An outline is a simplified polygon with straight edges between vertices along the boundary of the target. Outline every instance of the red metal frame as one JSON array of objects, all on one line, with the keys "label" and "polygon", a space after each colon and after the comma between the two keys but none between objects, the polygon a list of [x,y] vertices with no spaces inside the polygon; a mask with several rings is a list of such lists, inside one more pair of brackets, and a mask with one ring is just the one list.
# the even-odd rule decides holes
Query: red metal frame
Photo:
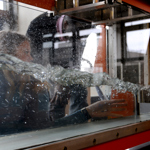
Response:
[{"label": "red metal frame", "polygon": [[34,6],[49,10],[53,10],[53,9],[55,6],[55,0],[14,0],[20,2]]},{"label": "red metal frame", "polygon": [[[55,0],[16,0],[16,1],[24,3],[38,7],[50,10],[53,10],[53,6],[54,8],[56,4],[55,5]],[[121,0],[124,2],[136,7],[141,9],[150,13],[150,1],[148,0]]]},{"label": "red metal frame", "polygon": [[[16,0],[16,1],[24,3],[38,7],[50,10],[54,10],[53,9],[55,6],[56,5],[55,0]],[[150,1],[148,0],[121,0],[124,2],[136,7],[141,9],[150,13]]]},{"label": "red metal frame", "polygon": [[[144,132],[130,136],[116,140],[112,141],[102,144],[89,148],[83,150],[110,150],[108,149],[115,150],[122,150],[133,147],[146,142],[150,141],[150,131],[145,131],[147,132]],[[56,4],[55,5],[55,0],[16,0],[16,1],[24,3],[38,7],[43,8],[49,10],[53,10]],[[130,5],[134,6],[143,10],[150,13],[150,1],[148,0],[121,0],[124,2]],[[104,58],[103,62],[99,62],[98,58],[96,61],[96,64],[100,63],[104,64],[103,67],[103,71],[106,72],[106,61]],[[102,49],[100,47],[99,50],[100,52],[103,49],[105,49],[105,45]],[[105,43],[105,41],[100,41],[103,43]],[[105,52],[105,50],[102,51]],[[105,55],[105,54],[106,53],[102,54]],[[94,66],[97,67],[97,65]]]},{"label": "red metal frame", "polygon": [[94,66],[95,67],[94,69],[94,73],[99,72],[101,71],[101,67],[102,68],[102,72],[107,72],[106,63],[106,27],[103,25],[101,25],[102,32],[101,33],[101,37],[103,38],[100,38],[98,45],[97,51],[96,58]]},{"label": "red metal frame", "polygon": [[88,148],[84,149],[85,150],[123,150],[139,145],[147,142],[150,141],[150,130],[148,131],[147,131],[133,135],[127,137],[112,141],[102,144]]},{"label": "red metal frame", "polygon": [[124,2],[136,7],[141,9],[145,11],[150,13],[150,1],[148,0],[121,0]]},{"label": "red metal frame", "polygon": [[[139,145],[144,143],[150,141],[150,130],[148,131],[133,135],[127,137],[112,141],[104,143],[99,145],[84,149],[85,150],[111,150],[109,149],[114,150],[123,150]],[[150,13],[150,1],[148,0],[121,0],[124,2],[128,4],[143,10]],[[106,64],[106,62],[104,61],[101,63]],[[99,61],[96,62],[96,63],[97,64]],[[103,53],[102,49],[101,50]],[[104,56],[103,58],[105,58]]]}]

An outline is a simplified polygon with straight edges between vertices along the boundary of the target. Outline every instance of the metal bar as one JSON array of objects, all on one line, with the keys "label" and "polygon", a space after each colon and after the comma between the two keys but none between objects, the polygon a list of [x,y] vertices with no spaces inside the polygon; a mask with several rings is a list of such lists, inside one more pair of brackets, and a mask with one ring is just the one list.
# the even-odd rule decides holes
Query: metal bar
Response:
[{"label": "metal bar", "polygon": [[138,66],[139,70],[139,84],[141,84],[141,63],[140,61]]},{"label": "metal bar", "polygon": [[128,16],[132,16],[133,14],[133,12],[132,7],[128,7]]},{"label": "metal bar", "polygon": [[58,13],[65,14],[70,14],[82,12],[93,10],[104,9],[105,8],[109,8],[113,6],[117,6],[121,4],[114,3],[113,5],[105,4],[105,2],[97,2],[97,3],[85,5],[77,7],[64,10],[62,10]]},{"label": "metal bar", "polygon": [[123,68],[124,66],[121,62],[121,67],[120,65],[121,69],[121,77],[120,77],[122,81],[123,79]]},{"label": "metal bar", "polygon": [[[135,61],[144,60],[144,57],[137,57],[133,58],[125,58],[126,63],[127,62],[130,62]],[[121,59],[117,59],[117,62],[121,62],[123,60]]]},{"label": "metal bar", "polygon": [[99,87],[99,86],[94,87],[96,88],[98,95],[101,101],[106,100],[100,88]]},{"label": "metal bar", "polygon": [[64,9],[66,9],[66,0],[64,0]]},{"label": "metal bar", "polygon": [[148,149],[146,150],[150,149],[150,142],[146,142],[148,143],[141,144],[134,147],[127,149],[130,150],[137,150],[144,149],[142,150],[146,149],[144,150]]},{"label": "metal bar", "polygon": [[144,14],[138,14],[140,15],[129,16],[120,18],[116,18],[111,20],[105,20],[96,22],[92,22],[92,25],[107,24],[111,24],[110,25],[117,22],[125,20],[134,19],[148,16]]},{"label": "metal bar", "polygon": [[83,23],[91,24],[92,21],[84,18],[80,18],[76,16],[67,15],[70,16],[72,20],[77,21]]},{"label": "metal bar", "polygon": [[114,14],[114,10],[115,12],[114,7],[112,7],[110,13],[110,19],[115,19]]},{"label": "metal bar", "polygon": [[[131,121],[130,122],[128,125],[119,125],[122,123],[126,121],[128,121],[127,118],[119,118],[119,121],[116,117],[116,124],[117,127],[110,128],[106,130],[102,129],[103,122],[102,122],[96,122],[97,128],[98,124],[99,123],[100,128],[101,127],[99,131],[91,133],[78,136],[76,136],[62,140],[54,142],[49,142],[46,144],[32,145],[34,144],[27,146],[29,147],[19,148],[22,149],[27,149],[27,148],[31,150],[41,150],[46,149],[44,150],[53,149],[57,150],[64,149],[69,149],[73,150],[78,149],[89,149],[89,147],[95,149],[98,147],[99,150],[103,149],[103,145],[100,144],[104,144],[105,148],[108,147],[108,144],[112,145],[114,144],[115,145],[118,141],[120,138],[121,143],[124,143],[124,142],[132,139],[133,141],[132,144],[130,144],[127,146],[124,144],[123,149],[126,149],[130,145],[134,145],[133,143],[135,143],[134,140],[137,136],[139,137],[143,137],[145,136],[144,140],[146,143],[149,139],[150,129],[150,121],[148,120],[149,115],[146,120],[144,117],[147,115],[143,115],[143,117],[140,117],[141,119],[140,121],[136,121],[134,117],[133,118],[133,119],[130,116],[130,120],[132,120],[139,123],[131,123]],[[11,140],[5,142],[4,140],[8,140],[10,138],[2,138],[1,140],[2,140],[1,145],[3,145],[7,142],[7,143],[10,142],[10,141]],[[36,137],[31,139],[36,139],[39,135],[40,133],[42,137],[43,136],[41,130],[38,134],[39,130],[35,135],[35,136]],[[110,120],[105,124],[107,125],[112,123],[113,125],[115,122],[115,120]],[[141,142],[141,138],[137,138],[136,144]],[[73,130],[77,130],[77,127],[79,126],[72,127]],[[113,147],[114,149],[118,147],[120,143],[119,142],[115,148],[115,146]],[[18,139],[19,134],[16,139],[16,137],[15,136],[15,141],[17,141],[20,137]],[[94,144],[93,139],[96,139],[96,141]],[[93,122],[92,124],[93,126],[90,128],[94,128]],[[67,130],[69,127],[68,127],[63,129],[65,130],[66,129]],[[143,121],[142,119],[144,118],[146,121]],[[86,124],[84,124],[84,129],[86,126]],[[56,130],[56,133],[60,132],[59,131]],[[109,142],[110,140],[113,144],[111,144]],[[95,148],[95,144],[96,142],[96,146]],[[47,132],[46,136],[48,134]],[[48,131],[49,132],[52,130]],[[146,131],[148,132],[143,132]]]}]

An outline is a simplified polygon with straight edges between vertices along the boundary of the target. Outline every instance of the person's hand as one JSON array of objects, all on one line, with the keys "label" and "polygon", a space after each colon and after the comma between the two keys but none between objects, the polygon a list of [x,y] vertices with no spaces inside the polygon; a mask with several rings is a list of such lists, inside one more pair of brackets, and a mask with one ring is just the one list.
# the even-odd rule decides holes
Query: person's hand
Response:
[{"label": "person's hand", "polygon": [[106,100],[104,101],[99,101],[90,105],[86,107],[86,109],[91,117],[93,118],[108,117],[108,116],[111,117],[122,117],[122,115],[114,113],[114,112],[123,111],[127,109],[124,107],[128,105],[125,102],[125,100]]}]

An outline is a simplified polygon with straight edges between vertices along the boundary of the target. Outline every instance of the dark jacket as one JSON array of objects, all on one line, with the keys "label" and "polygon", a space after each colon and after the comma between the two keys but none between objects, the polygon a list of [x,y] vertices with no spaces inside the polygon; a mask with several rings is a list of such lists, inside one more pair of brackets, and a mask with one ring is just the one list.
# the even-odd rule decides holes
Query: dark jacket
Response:
[{"label": "dark jacket", "polygon": [[45,128],[54,127],[65,126],[63,125],[82,123],[88,120],[80,110],[69,116],[65,117],[55,120],[51,121],[50,110],[50,95],[46,84],[42,83],[36,79],[31,76],[24,74],[18,73],[13,70],[11,70],[11,66],[9,63],[9,67],[8,67],[6,62],[1,62],[0,65],[0,134],[8,134],[16,132],[20,132],[25,131]]}]

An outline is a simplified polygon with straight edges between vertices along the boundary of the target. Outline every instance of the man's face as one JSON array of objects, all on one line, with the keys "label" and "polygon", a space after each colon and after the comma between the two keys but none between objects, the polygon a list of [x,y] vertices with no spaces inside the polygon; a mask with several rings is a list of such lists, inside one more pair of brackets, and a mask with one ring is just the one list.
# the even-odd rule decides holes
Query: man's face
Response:
[{"label": "man's face", "polygon": [[30,53],[31,53],[30,43],[27,41],[26,41],[22,42],[22,43],[18,48],[16,52],[16,55],[15,56],[23,61],[30,62],[33,60],[33,59]]}]

